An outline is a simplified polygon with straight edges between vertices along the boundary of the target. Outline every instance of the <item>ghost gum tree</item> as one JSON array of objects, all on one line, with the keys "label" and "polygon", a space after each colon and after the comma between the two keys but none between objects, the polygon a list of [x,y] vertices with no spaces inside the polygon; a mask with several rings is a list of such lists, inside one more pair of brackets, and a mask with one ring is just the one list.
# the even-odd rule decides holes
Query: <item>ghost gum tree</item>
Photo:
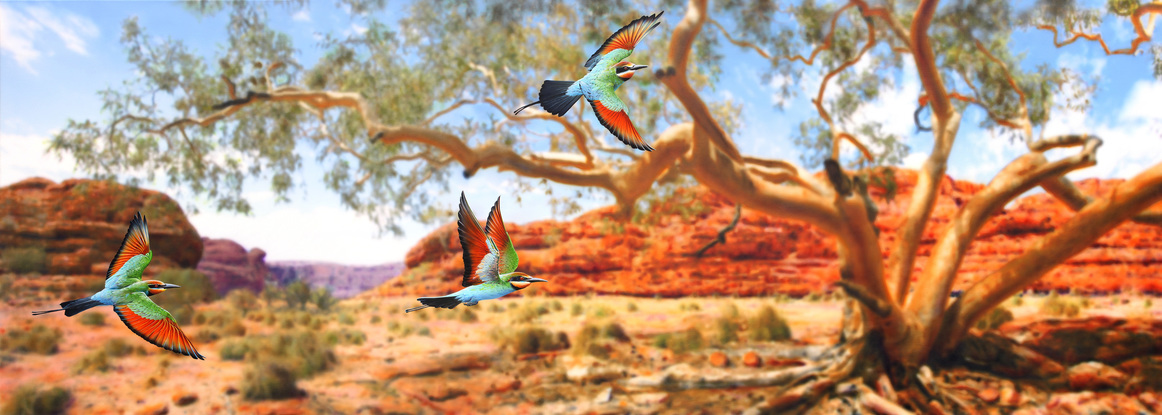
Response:
[{"label": "ghost gum tree", "polygon": [[[1043,130],[1054,108],[1085,109],[1097,81],[1062,68],[1040,67],[1027,71],[1010,47],[1014,30],[1053,32],[1053,46],[1095,41],[1107,55],[1152,56],[1155,75],[1162,77],[1162,47],[1149,43],[1162,4],[1112,0],[1093,8],[1071,2],[1037,2],[1022,10],[1004,1],[875,3],[862,0],[825,4],[768,1],[415,2],[397,21],[383,22],[383,2],[342,2],[341,6],[367,23],[365,31],[321,35],[324,57],[306,66],[288,37],[268,25],[268,3],[188,3],[194,14],[229,13],[228,42],[210,58],[177,39],[154,40],[133,18],[125,21],[122,40],[138,73],[121,87],[100,91],[109,118],[104,123],[74,120],[53,139],[56,150],[72,154],[85,169],[98,176],[141,171],[216,202],[218,208],[244,212],[250,210],[241,187],[248,180],[265,180],[285,200],[301,167],[304,148],[326,168],[325,182],[345,204],[398,232],[397,220],[445,221],[449,213],[418,188],[447,191],[452,173],[470,177],[484,168],[508,173],[532,187],[538,180],[611,194],[624,213],[632,213],[645,195],[690,178],[756,212],[805,221],[837,238],[842,286],[850,298],[841,343],[816,364],[762,377],[765,384],[787,384],[783,398],[770,402],[771,409],[829,395],[841,379],[886,372],[897,387],[913,388],[929,363],[949,356],[977,319],[1124,221],[1162,225],[1162,212],[1148,209],[1162,198],[1162,164],[1152,166],[1105,195],[1085,195],[1064,175],[1097,163],[1101,139],[1083,131],[1045,138]],[[615,26],[656,10],[666,10],[666,22],[635,51],[636,60],[657,69],[618,92],[631,104],[632,119],[656,149],[649,153],[631,151],[615,141],[579,105],[563,119],[533,108],[514,116],[510,110],[532,98],[542,79],[576,79],[583,75],[581,63]],[[795,95],[786,85],[814,81],[814,116],[802,121],[794,138],[808,167],[825,169],[824,181],[791,162],[743,155],[733,140],[739,103],[708,100],[729,46],[770,61],[763,81],[783,76],[782,95]],[[867,190],[908,150],[899,138],[855,116],[861,106],[879,98],[880,87],[894,85],[913,66],[923,91],[916,97],[918,110],[898,113],[930,132],[932,146],[895,239],[881,247]],[[964,112],[983,113],[982,127],[1027,144],[1028,152],[1012,161],[980,192],[964,204],[942,232],[922,269],[915,265],[921,237],[930,218]],[[1039,186],[1078,213],[1026,251],[973,284],[958,299],[950,300],[951,284],[977,231],[1010,200]],[[1127,45],[1112,45],[1097,33],[1105,24],[1132,26],[1134,39]],[[1049,160],[1047,151],[1065,148],[1074,153],[1059,160]],[[864,387],[865,402],[893,410]],[[903,403],[919,410],[934,395]],[[1118,62],[1151,64],[1148,56]]]}]

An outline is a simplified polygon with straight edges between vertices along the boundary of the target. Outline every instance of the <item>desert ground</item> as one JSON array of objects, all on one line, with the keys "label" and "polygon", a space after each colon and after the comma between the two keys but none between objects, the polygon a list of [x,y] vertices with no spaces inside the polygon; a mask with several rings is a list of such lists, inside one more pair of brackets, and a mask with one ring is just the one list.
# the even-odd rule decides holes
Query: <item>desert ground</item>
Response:
[{"label": "desert ground", "polygon": [[[268,303],[252,295],[239,294],[198,306],[182,327],[207,360],[193,360],[149,345],[122,326],[110,309],[96,309],[68,319],[59,314],[33,318],[29,312],[53,306],[50,288],[68,287],[68,277],[41,277],[38,282],[7,275],[18,291],[33,294],[7,299],[0,313],[2,346],[0,392],[8,406],[25,397],[19,390],[27,385],[65,389],[63,408],[68,414],[545,413],[741,413],[762,408],[776,388],[744,385],[761,374],[801,366],[839,340],[843,303],[840,295],[818,294],[805,297],[700,297],[668,299],[615,296],[519,296],[452,310],[428,309],[406,315],[403,310],[416,304],[412,298],[361,296],[321,308],[311,304],[301,309],[281,300]],[[953,365],[936,372],[982,413],[1072,413],[1095,401],[1117,408],[1162,409],[1152,392],[1129,395],[1108,387],[1094,395],[1052,382],[1018,381]],[[1162,319],[1162,300],[1130,293],[1109,296],[1023,295],[1005,303],[1013,320],[997,322],[1002,332],[1013,333],[1034,322],[1062,318],[1081,320],[1104,317],[1150,322]],[[703,386],[654,380],[703,375]],[[838,397],[812,409],[825,412],[842,403]],[[715,386],[724,377],[741,380],[738,387]],[[101,323],[82,320],[84,314],[103,315]]]}]

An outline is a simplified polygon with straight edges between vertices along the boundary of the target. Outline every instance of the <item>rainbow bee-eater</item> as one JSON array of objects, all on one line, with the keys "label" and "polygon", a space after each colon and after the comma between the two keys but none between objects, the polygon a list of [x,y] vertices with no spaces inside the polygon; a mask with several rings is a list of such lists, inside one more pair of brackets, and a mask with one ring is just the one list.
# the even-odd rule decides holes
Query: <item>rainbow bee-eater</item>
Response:
[{"label": "rainbow bee-eater", "polygon": [[452,294],[439,297],[422,297],[417,300],[424,305],[404,310],[410,312],[430,307],[451,309],[461,304],[472,306],[483,300],[496,299],[525,288],[535,282],[547,282],[546,280],[532,277],[522,272],[516,272],[518,257],[511,240],[505,229],[500,210],[499,197],[490,212],[483,230],[470,208],[462,191],[459,205],[458,222],[459,237],[463,250],[464,271],[462,282],[464,288]]},{"label": "rainbow bee-eater", "polygon": [[60,303],[60,309],[33,312],[33,315],[42,315],[63,310],[68,317],[97,306],[112,306],[115,312],[131,331],[153,344],[176,353],[204,360],[204,356],[198,353],[192,343],[179,327],[177,322],[170,313],[152,301],[149,297],[180,286],[156,280],[146,280],[142,278],[144,269],[148,266],[152,258],[146,219],[138,212],[131,221],[127,232],[119,249],[110,264],[106,277],[104,289],[89,297]]},{"label": "rainbow bee-eater", "polygon": [[628,57],[645,34],[660,24],[659,19],[663,11],[650,16],[643,16],[626,25],[609,37],[584,65],[590,71],[578,81],[545,80],[539,91],[539,100],[516,109],[514,115],[528,107],[539,103],[549,113],[562,117],[582,96],[587,99],[600,123],[621,141],[632,148],[649,151],[654,149],[643,140],[627,114],[628,106],[614,93],[622,84],[631,79],[636,71],[648,67],[623,60]]}]

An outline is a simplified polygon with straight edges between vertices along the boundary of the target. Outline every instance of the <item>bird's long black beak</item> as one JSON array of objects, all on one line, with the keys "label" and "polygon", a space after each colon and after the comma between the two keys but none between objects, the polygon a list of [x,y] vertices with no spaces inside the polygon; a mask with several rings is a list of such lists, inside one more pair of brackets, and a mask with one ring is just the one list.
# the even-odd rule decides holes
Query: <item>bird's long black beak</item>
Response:
[{"label": "bird's long black beak", "polygon": [[166,283],[161,287],[167,289],[174,288],[181,288],[179,285]]},{"label": "bird's long black beak", "polygon": [[532,282],[548,282],[547,280],[539,278],[530,278],[525,281]]},{"label": "bird's long black beak", "polygon": [[646,65],[634,65],[636,66],[631,66],[630,69],[631,70],[635,71],[649,67]]}]

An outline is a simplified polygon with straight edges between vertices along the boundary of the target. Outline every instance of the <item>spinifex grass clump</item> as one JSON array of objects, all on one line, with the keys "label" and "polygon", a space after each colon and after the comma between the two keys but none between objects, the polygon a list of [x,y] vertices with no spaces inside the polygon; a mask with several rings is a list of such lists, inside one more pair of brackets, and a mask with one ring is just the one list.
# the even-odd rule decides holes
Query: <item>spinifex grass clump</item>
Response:
[{"label": "spinifex grass clump", "polygon": [[67,390],[57,387],[42,389],[32,383],[18,386],[11,396],[6,397],[6,401],[0,409],[0,415],[52,415],[64,413],[72,398],[71,393]]},{"label": "spinifex grass clump", "polygon": [[4,265],[8,270],[18,274],[37,273],[43,273],[46,269],[46,255],[44,247],[28,247],[26,248],[7,248],[0,252],[0,259],[2,259]]},{"label": "spinifex grass clump", "polygon": [[602,326],[590,323],[585,324],[575,337],[570,348],[575,355],[588,355],[604,359],[609,357],[609,350],[606,345],[610,343],[610,341],[623,342],[629,341],[629,337],[622,326],[614,322],[610,322]]},{"label": "spinifex grass clump", "polygon": [[698,328],[694,327],[690,327],[684,331],[673,333],[664,333],[654,337],[653,342],[655,347],[668,349],[677,353],[681,353],[699,350],[705,346],[704,336]]},{"label": "spinifex grass clump", "polygon": [[123,338],[118,337],[108,340],[99,348],[93,350],[88,353],[79,361],[74,365],[73,369],[75,373],[97,372],[104,372],[109,370],[112,366],[112,359],[126,356],[132,353],[144,354],[145,352],[141,346],[132,346]]},{"label": "spinifex grass clump", "polygon": [[241,392],[244,398],[250,400],[273,400],[294,398],[300,396],[301,392],[297,386],[298,375],[287,364],[277,361],[259,361],[251,364],[247,367],[241,386]]},{"label": "spinifex grass clump", "polygon": [[105,326],[105,315],[100,313],[94,312],[90,312],[88,313],[83,313],[79,316],[79,320],[81,324],[88,326]]},{"label": "spinifex grass clump", "polygon": [[982,330],[995,330],[1005,323],[1012,321],[1014,317],[1011,311],[1002,306],[992,310],[984,317],[976,323],[976,328]]},{"label": "spinifex grass clump", "polygon": [[1077,301],[1063,297],[1056,292],[1058,291],[1052,291],[1041,304],[1040,309],[1041,313],[1049,316],[1073,318],[1079,315],[1082,307]]},{"label": "spinifex grass clump", "polygon": [[524,326],[514,329],[496,329],[491,334],[492,339],[501,348],[516,354],[524,354],[537,353],[564,349],[570,346],[568,336],[564,333],[556,333],[540,327],[532,326]]},{"label": "spinifex grass clump", "polygon": [[764,305],[750,320],[749,329],[749,339],[753,341],[778,341],[789,340],[791,337],[791,330],[786,322],[778,312],[768,305]]},{"label": "spinifex grass clump", "polygon": [[23,353],[54,354],[58,351],[58,345],[62,336],[61,331],[39,323],[26,328],[18,327],[11,327],[0,339],[0,350]]}]

